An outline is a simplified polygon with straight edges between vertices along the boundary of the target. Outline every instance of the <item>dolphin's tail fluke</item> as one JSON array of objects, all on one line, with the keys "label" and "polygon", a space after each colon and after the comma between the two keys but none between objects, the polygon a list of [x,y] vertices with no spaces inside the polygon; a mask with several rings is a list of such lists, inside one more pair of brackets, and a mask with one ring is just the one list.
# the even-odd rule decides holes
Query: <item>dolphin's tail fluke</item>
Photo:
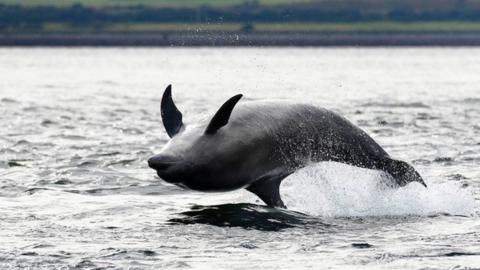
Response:
[{"label": "dolphin's tail fluke", "polygon": [[418,172],[409,164],[403,161],[387,158],[381,162],[382,164],[382,169],[390,174],[396,181],[399,186],[404,186],[413,181],[418,182],[424,186],[427,187],[427,186]]}]

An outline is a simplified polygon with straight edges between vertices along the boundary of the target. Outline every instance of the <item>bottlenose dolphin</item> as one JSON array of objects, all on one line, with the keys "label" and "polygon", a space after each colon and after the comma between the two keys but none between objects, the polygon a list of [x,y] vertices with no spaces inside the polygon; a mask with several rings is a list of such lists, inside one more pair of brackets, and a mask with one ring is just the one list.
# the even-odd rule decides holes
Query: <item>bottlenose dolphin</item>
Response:
[{"label": "bottlenose dolphin", "polygon": [[182,115],[173,102],[170,84],[164,92],[161,103],[161,115],[165,129],[171,139],[158,154],[148,160],[149,166],[157,171],[158,176],[169,183],[199,191],[227,191],[244,188],[255,194],[269,206],[286,208],[280,196],[279,189],[282,180],[297,170],[311,163],[326,161],[338,162],[363,168],[383,171],[392,176],[398,186],[404,186],[413,180],[426,186],[419,173],[410,165],[403,161],[393,159],[365,132],[340,115],[326,109],[304,104],[274,101],[251,101],[238,103],[242,96],[241,94],[233,96],[222,105],[209,122],[205,122],[190,126],[183,124]]}]

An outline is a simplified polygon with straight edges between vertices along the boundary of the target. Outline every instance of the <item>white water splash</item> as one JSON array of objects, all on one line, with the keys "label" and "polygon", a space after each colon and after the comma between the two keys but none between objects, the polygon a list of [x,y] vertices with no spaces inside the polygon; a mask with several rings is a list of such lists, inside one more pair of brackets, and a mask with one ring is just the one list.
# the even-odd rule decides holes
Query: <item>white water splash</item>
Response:
[{"label": "white water splash", "polygon": [[281,191],[283,199],[289,209],[313,215],[332,217],[347,216],[380,216],[403,215],[431,215],[441,213],[455,215],[473,215],[475,210],[475,202],[471,193],[467,190],[458,187],[456,183],[449,182],[445,183],[432,183],[426,179],[428,189],[417,183],[412,183],[402,188],[390,188],[385,185],[381,174],[375,171],[360,169],[342,164],[330,163],[321,163],[309,166],[300,170],[286,179],[282,182]]}]

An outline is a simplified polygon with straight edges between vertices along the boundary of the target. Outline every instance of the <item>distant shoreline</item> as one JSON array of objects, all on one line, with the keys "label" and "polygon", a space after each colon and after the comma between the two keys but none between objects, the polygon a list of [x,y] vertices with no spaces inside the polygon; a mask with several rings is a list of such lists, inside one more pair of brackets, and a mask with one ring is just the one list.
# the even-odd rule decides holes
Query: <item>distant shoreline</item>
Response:
[{"label": "distant shoreline", "polygon": [[256,32],[248,33],[242,32],[236,33],[232,32],[226,33],[217,32],[203,33],[179,32],[160,32],[156,33],[148,32],[142,33],[116,32],[114,33],[43,33],[39,34],[31,33],[14,34],[0,33],[0,46],[4,47],[11,46],[25,47],[38,46],[60,46],[69,47],[90,46],[107,47],[111,46],[126,47],[165,47],[226,46],[364,46],[368,47],[383,46],[480,46],[480,32],[475,32],[409,33],[366,33],[304,32]]}]

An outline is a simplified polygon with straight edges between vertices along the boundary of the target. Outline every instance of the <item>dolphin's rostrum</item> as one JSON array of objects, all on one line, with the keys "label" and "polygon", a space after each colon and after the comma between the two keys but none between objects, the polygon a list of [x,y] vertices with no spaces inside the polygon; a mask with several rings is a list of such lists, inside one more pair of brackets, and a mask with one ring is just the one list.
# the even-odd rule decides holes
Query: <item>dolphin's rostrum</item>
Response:
[{"label": "dolphin's rostrum", "polygon": [[170,183],[195,190],[204,191],[226,191],[245,188],[259,197],[269,206],[278,207],[286,207],[280,198],[279,188],[282,180],[300,168],[314,162],[331,161],[343,163],[358,167],[383,171],[391,175],[399,186],[403,186],[413,181],[426,185],[417,171],[408,163],[393,159],[366,133],[341,116],[331,111],[311,105],[276,101],[254,101],[238,103],[243,95],[236,95],[223,104],[210,121],[186,127],[182,121],[182,115],[173,102],[170,84],[164,92],[161,104],[161,114],[165,129],[171,139],[163,148],[160,153],[148,160],[149,166],[157,171],[159,177]]}]

